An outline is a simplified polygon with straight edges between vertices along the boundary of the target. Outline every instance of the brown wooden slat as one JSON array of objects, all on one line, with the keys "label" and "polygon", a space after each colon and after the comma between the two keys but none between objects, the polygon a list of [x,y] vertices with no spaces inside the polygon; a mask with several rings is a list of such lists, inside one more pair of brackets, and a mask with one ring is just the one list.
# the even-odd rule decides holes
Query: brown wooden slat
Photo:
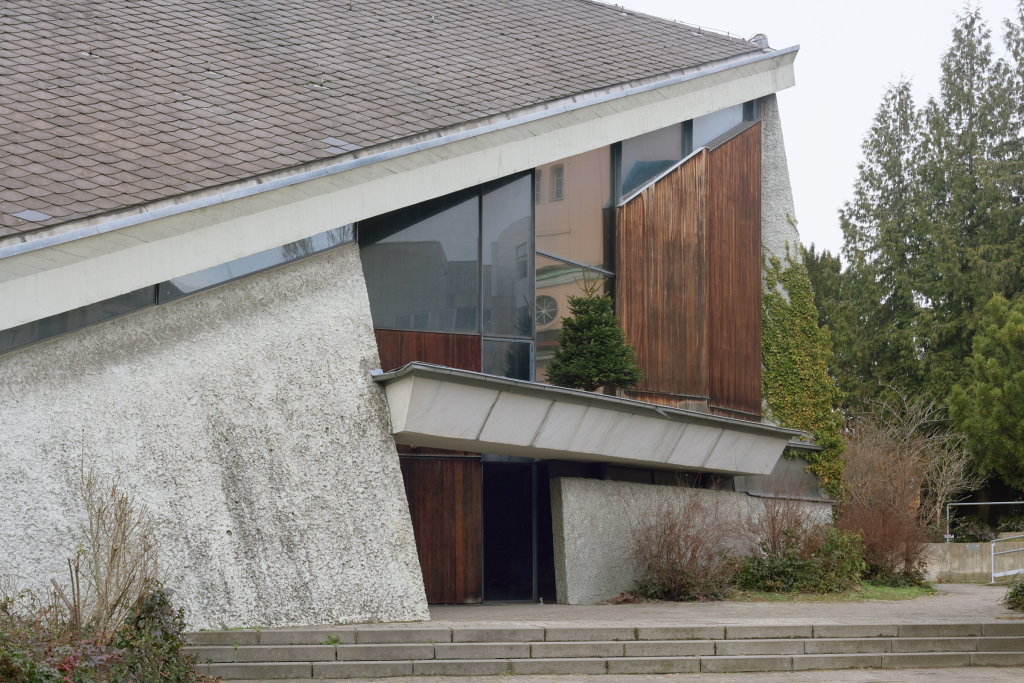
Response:
[{"label": "brown wooden slat", "polygon": [[420,458],[401,458],[400,462],[428,604],[478,603],[482,601],[482,465],[478,459]]},{"label": "brown wooden slat", "polygon": [[481,337],[476,335],[423,332],[400,330],[374,329],[382,369],[388,371],[401,367],[409,362],[418,361],[455,368],[481,372]]},{"label": "brown wooden slat", "polygon": [[616,307],[628,340],[636,347],[639,364],[647,376],[637,390],[667,394],[681,394],[704,397],[708,395],[708,355],[706,309],[706,207],[708,154],[700,153],[619,209],[617,231],[616,276]]},{"label": "brown wooden slat", "polygon": [[708,285],[709,396],[711,406],[743,413],[756,418],[761,413],[761,127],[757,124],[709,153],[709,185],[707,261]]}]

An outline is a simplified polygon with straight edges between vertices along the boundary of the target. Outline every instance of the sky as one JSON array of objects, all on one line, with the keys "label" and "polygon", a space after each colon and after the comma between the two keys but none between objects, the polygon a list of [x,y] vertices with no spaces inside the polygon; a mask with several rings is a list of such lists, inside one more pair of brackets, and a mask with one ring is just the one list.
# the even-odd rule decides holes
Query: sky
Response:
[{"label": "sky", "polygon": [[[837,211],[850,196],[862,155],[861,143],[870,126],[885,88],[903,75],[912,79],[915,100],[919,106],[939,91],[940,57],[948,49],[956,13],[964,10],[964,0],[721,0],[717,2],[682,0],[618,0],[629,9],[748,37],[765,32],[772,48],[802,47],[795,63],[796,86],[778,94],[801,241],[836,252],[843,244]],[[1003,18],[1014,16],[1018,0],[987,0],[980,3],[998,55],[1002,54]]]}]

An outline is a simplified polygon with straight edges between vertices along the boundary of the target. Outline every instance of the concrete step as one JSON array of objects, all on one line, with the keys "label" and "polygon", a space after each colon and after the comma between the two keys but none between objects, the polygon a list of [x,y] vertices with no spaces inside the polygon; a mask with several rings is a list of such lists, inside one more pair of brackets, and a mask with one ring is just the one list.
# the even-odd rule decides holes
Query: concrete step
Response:
[{"label": "concrete step", "polygon": [[443,676],[476,676],[514,674],[557,675],[639,674],[695,673],[700,672],[727,673],[871,668],[876,669],[972,667],[985,666],[1024,667],[1024,652],[985,652],[980,653],[899,653],[877,654],[706,656],[696,657],[649,657],[438,660],[232,663],[203,664],[198,667],[200,673],[228,680],[283,680],[373,678],[420,675]]},{"label": "concrete step", "polygon": [[398,644],[554,642],[578,642],[740,640],[887,638],[955,638],[1024,636],[1024,623],[1005,622],[981,624],[781,625],[736,625],[700,626],[688,625],[620,627],[592,627],[448,628],[417,626],[413,627],[367,627],[349,626],[288,629],[254,629],[192,632],[187,637],[192,645],[203,646]]}]

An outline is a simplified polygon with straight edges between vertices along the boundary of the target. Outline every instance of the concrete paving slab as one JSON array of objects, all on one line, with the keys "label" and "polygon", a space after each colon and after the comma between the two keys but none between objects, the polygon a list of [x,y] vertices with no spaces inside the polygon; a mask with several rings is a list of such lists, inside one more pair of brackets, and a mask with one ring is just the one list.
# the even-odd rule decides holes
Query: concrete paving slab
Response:
[{"label": "concrete paving slab", "polygon": [[899,638],[940,638],[963,637],[976,637],[982,635],[983,628],[982,624],[960,623],[948,624],[901,624],[899,630]]},{"label": "concrete paving slab", "polygon": [[708,640],[672,640],[668,641],[658,641],[624,642],[624,653],[625,657],[650,658],[667,658],[704,655],[711,656],[715,654],[715,642]]},{"label": "concrete paving slab", "polygon": [[228,663],[235,662],[235,648],[226,646],[193,646],[184,648],[185,652],[196,655],[198,663]]},{"label": "concrete paving slab", "polygon": [[582,625],[569,627],[552,627],[546,629],[545,640],[551,642],[584,641],[623,641],[636,639],[636,629],[632,626],[625,627],[621,626],[592,626]]},{"label": "concrete paving slab", "polygon": [[608,674],[660,674],[693,673],[700,672],[700,660],[695,657],[691,658],[681,657],[621,657],[607,660]]},{"label": "concrete paving slab", "polygon": [[838,654],[853,654],[886,653],[891,652],[891,639],[885,638],[817,638],[803,641],[805,653],[809,655]]},{"label": "concrete paving slab", "polygon": [[543,643],[534,643],[530,644],[532,658],[592,658],[621,657],[624,653],[624,642],[545,642]]},{"label": "concrete paving slab", "polygon": [[1024,637],[989,637],[978,640],[978,652],[1024,652]]},{"label": "concrete paving slab", "polygon": [[792,671],[792,656],[740,656],[728,657],[701,658],[701,671],[717,673],[734,672]]},{"label": "concrete paving slab", "polygon": [[545,637],[545,629],[539,627],[513,628],[462,628],[454,627],[452,631],[452,643],[515,642],[522,642],[543,641]]},{"label": "concrete paving slab", "polygon": [[530,643],[439,643],[434,645],[435,658],[440,660],[445,659],[469,659],[473,660],[531,658]]},{"label": "concrete paving slab", "polygon": [[[972,667],[979,666],[1024,667],[1024,653],[1018,652],[984,652],[980,653],[971,653],[971,663]],[[1024,680],[1024,670],[1020,675]]]},{"label": "concrete paving slab", "polygon": [[798,638],[812,638],[814,628],[810,625],[728,625],[726,629],[726,639],[775,639]]},{"label": "concrete paving slab", "polygon": [[203,631],[188,633],[186,638],[190,644],[205,646],[227,646],[258,645],[259,632],[255,630],[226,630],[222,631]]},{"label": "concrete paving slab", "polygon": [[963,652],[975,652],[979,650],[977,638],[898,638],[891,641],[891,652],[896,653]]},{"label": "concrete paving slab", "polygon": [[508,674],[512,669],[508,660],[471,660],[413,661],[413,675],[469,676]]},{"label": "concrete paving slab", "polygon": [[259,645],[321,645],[330,643],[335,644],[354,644],[356,640],[356,633],[354,628],[324,628],[326,629],[270,630],[261,630],[259,636]]},{"label": "concrete paving slab", "polygon": [[237,647],[234,662],[295,662],[334,661],[336,648],[332,645],[327,646],[323,645],[296,646],[292,645],[276,646],[260,646]]},{"label": "concrete paving slab", "polygon": [[312,665],[309,661],[304,663],[252,663],[210,664],[210,676],[219,676],[224,680],[248,679],[267,680],[274,680],[304,678],[309,679],[312,675]]},{"label": "concrete paving slab", "polygon": [[361,628],[356,628],[356,644],[414,644],[452,642],[451,628],[445,627],[419,628],[395,628],[381,626],[383,627]]},{"label": "concrete paving slab", "polygon": [[347,662],[314,663],[312,669],[312,678],[317,679],[338,679],[388,677],[384,680],[395,680],[391,677],[413,676],[413,665],[411,661],[345,661]]},{"label": "concrete paving slab", "polygon": [[735,640],[715,641],[715,656],[762,655],[783,655],[804,654],[804,641],[793,639],[760,639],[743,641]]},{"label": "concrete paving slab", "polygon": [[941,667],[945,668],[956,667],[965,667],[970,665],[970,653],[895,653],[882,656],[882,668],[900,668]]},{"label": "concrete paving slab", "polygon": [[716,640],[725,639],[725,626],[668,626],[650,627],[642,626],[637,629],[639,640],[652,640],[656,641],[673,640]]},{"label": "concrete paving slab", "polygon": [[357,645],[337,646],[337,659],[341,661],[362,660],[391,661],[422,659],[434,659],[434,646],[429,644],[374,644],[372,645]]},{"label": "concrete paving slab", "polygon": [[1024,617],[1017,617],[1022,621],[1009,621],[986,623],[983,626],[983,635],[987,637],[990,636],[1002,637],[1013,636],[1020,636],[1024,637]]},{"label": "concrete paving slab", "polygon": [[556,658],[546,658],[544,659],[530,659],[510,660],[516,677],[522,674],[558,674],[562,675],[583,674],[602,674],[606,673],[607,668],[605,659],[577,658],[560,659]]},{"label": "concrete paving slab", "polygon": [[854,669],[881,668],[881,656],[866,654],[834,654],[832,655],[806,655],[794,656],[792,659],[794,671],[803,670],[821,670]]},{"label": "concrete paving slab", "polygon": [[875,638],[898,637],[898,624],[877,624],[873,625],[857,624],[823,624],[813,626],[813,638]]}]

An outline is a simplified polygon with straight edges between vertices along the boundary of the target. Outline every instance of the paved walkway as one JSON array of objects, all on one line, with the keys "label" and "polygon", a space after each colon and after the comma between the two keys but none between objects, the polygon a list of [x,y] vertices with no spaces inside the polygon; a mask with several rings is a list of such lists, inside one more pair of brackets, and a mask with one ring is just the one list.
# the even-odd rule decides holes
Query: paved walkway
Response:
[{"label": "paved walkway", "polygon": [[[809,602],[775,603],[714,602],[706,603],[668,603],[629,605],[572,605],[504,604],[441,606],[431,606],[432,625],[464,627],[518,625],[550,626],[620,624],[765,624],[810,623],[820,624],[935,623],[974,623],[1010,619],[1024,619],[1024,615],[1012,612],[998,604],[1005,593],[1006,587],[963,584],[938,584],[936,595],[901,601],[873,601],[842,603],[817,603]],[[374,626],[399,628],[422,626],[423,622]]]},{"label": "paved walkway", "polygon": [[[393,683],[508,683],[511,679],[518,683],[550,683],[570,681],[577,683],[754,683],[903,683],[960,683],[967,680],[973,683],[1021,683],[1022,668],[950,668],[944,669],[844,670],[724,674],[702,673],[698,674],[626,675],[522,675],[510,676],[444,677],[423,676],[376,679],[359,679],[366,682]],[[265,681],[233,681],[230,683],[265,683]],[[343,683],[340,681],[320,680],[316,683]],[[300,683],[309,683],[308,678]]]}]

